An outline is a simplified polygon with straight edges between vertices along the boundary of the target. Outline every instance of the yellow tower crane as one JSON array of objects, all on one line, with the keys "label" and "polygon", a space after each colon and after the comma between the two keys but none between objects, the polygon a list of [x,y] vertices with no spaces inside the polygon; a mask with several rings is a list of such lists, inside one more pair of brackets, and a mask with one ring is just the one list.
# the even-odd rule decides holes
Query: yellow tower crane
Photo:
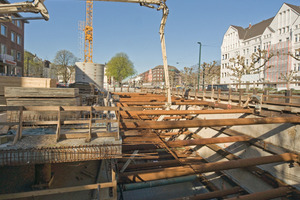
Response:
[{"label": "yellow tower crane", "polygon": [[93,0],[86,0],[86,21],[84,30],[85,36],[84,55],[84,62],[92,63],[93,53]]}]

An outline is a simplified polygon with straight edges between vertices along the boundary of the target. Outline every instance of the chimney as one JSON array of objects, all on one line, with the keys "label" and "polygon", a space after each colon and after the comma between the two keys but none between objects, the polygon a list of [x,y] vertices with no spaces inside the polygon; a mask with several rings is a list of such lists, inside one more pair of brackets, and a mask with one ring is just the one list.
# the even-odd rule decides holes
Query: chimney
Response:
[{"label": "chimney", "polygon": [[252,26],[251,23],[249,23],[249,30]]}]

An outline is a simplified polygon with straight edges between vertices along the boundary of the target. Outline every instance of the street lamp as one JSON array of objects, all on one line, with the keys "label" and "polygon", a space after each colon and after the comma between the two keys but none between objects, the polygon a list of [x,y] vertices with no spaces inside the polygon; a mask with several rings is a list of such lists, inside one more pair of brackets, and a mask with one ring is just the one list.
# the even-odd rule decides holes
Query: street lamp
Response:
[{"label": "street lamp", "polygon": [[[198,73],[198,84],[197,89],[199,90],[200,76],[200,72],[201,58],[201,49],[202,45],[201,42],[198,42],[199,46],[200,44],[199,53],[199,58]],[[203,81],[203,90],[204,88],[204,79]],[[204,72],[203,75],[204,77]]]}]

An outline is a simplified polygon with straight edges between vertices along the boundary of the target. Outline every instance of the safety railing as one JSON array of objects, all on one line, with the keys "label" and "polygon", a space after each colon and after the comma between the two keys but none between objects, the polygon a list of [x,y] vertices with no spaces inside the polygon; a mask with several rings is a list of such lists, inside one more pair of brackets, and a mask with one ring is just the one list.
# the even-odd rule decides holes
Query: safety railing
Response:
[{"label": "safety railing", "polygon": [[[14,138],[14,144],[21,139],[23,127],[34,126],[56,126],[56,142],[63,138],[80,138],[85,137],[87,142],[91,141],[92,137],[98,137],[102,135],[106,136],[110,136],[115,135],[119,140],[119,130],[120,116],[118,107],[110,107],[88,106],[0,106],[0,111],[7,111],[7,122],[0,122],[0,126],[1,125],[17,126],[17,132]],[[63,126],[72,128],[73,129],[77,127],[80,128],[87,128],[87,133],[64,134],[62,137],[61,130]],[[97,132],[97,128],[99,129],[100,126],[107,134],[100,134]],[[112,124],[115,123],[114,130],[112,132]]]}]

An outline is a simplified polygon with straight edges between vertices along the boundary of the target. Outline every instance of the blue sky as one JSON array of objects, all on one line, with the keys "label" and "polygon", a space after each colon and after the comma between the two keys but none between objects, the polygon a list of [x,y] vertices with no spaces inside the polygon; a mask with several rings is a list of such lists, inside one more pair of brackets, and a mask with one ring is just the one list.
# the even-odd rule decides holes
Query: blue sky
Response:
[{"label": "blue sky", "polygon": [[[300,6],[300,0],[288,0],[284,1],[278,0],[166,0],[170,11],[165,30],[168,64],[181,69],[186,66],[188,67],[198,63],[199,57],[199,48],[198,41],[202,42],[202,62],[210,62],[214,60],[220,60],[220,48],[224,34],[231,24],[246,27],[251,23],[254,24],[274,16],[284,2]],[[161,11],[139,6],[140,4],[108,2],[96,2],[94,4],[94,46],[93,61],[97,63],[106,63],[117,53],[122,52],[126,53],[134,64],[136,70],[140,73],[156,66],[162,64],[162,60],[159,33],[159,27],[162,14]],[[25,26],[25,49],[44,59],[53,60],[57,51],[64,49],[71,51],[75,56],[79,57],[80,48],[79,41],[78,21],[85,20],[85,1],[79,0],[46,0],[45,3],[51,16],[49,21],[40,20],[32,21]],[[20,2],[23,0],[12,0],[9,2]]]}]

